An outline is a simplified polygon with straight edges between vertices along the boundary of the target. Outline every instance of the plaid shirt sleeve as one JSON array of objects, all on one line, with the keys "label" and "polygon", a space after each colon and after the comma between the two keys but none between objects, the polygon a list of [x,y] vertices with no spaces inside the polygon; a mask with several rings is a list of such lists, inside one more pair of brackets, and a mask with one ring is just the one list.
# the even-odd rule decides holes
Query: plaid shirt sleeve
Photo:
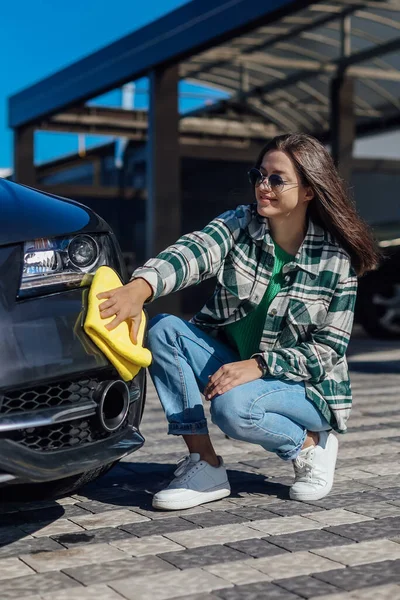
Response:
[{"label": "plaid shirt sleeve", "polygon": [[305,381],[315,384],[322,382],[337,363],[345,355],[351,334],[357,289],[357,278],[350,266],[346,275],[340,279],[331,302],[324,325],[313,333],[310,340],[292,348],[283,348],[266,352],[261,354],[266,362],[269,372],[278,379],[285,379],[296,382]]},{"label": "plaid shirt sleeve", "polygon": [[133,272],[131,279],[144,278],[154,290],[150,302],[160,297],[196,284],[215,275],[218,271],[227,255],[231,249],[240,230],[240,217],[236,211],[232,210],[224,213],[209,223],[203,230],[190,233],[183,236],[156,257],[147,261],[144,265]]}]

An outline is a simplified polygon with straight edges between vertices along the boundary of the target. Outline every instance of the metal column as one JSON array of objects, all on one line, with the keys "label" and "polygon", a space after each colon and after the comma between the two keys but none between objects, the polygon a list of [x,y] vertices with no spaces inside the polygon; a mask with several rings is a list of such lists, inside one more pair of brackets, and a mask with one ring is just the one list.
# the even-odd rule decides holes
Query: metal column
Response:
[{"label": "metal column", "polygon": [[[177,240],[181,234],[181,188],[180,165],[178,87],[179,77],[179,69],[178,64],[161,69],[155,69],[150,74],[150,92],[147,176],[148,186],[148,197],[146,209],[146,257],[153,257],[169,245]],[[165,298],[156,303],[159,312],[161,307],[163,312],[172,312],[176,314],[180,312],[180,296],[173,295]]]},{"label": "metal column", "polygon": [[[341,176],[348,186],[350,184],[352,169],[353,149],[355,134],[354,93],[354,80],[348,77],[344,68],[340,68],[336,76],[331,83],[331,125],[332,155]],[[351,13],[343,17],[341,21],[341,58],[344,60],[351,56]]]},{"label": "metal column", "polygon": [[14,132],[14,179],[16,182],[35,187],[36,185],[36,171],[34,163],[34,136],[35,130],[34,126],[26,126],[16,129]]},{"label": "metal column", "polygon": [[353,94],[354,83],[352,79],[344,76],[339,76],[332,81],[331,88],[331,127],[332,155],[341,176],[348,185],[351,178],[352,170],[353,147],[355,136],[355,124]]}]

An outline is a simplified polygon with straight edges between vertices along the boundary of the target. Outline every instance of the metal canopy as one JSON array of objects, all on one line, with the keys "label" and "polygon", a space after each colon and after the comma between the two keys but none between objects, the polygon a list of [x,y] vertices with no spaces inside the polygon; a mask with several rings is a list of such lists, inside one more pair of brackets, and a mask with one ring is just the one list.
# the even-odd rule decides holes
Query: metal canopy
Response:
[{"label": "metal canopy", "polygon": [[193,0],[175,11],[74,64],[10,98],[9,105],[9,125],[16,129],[32,124],[37,129],[55,127],[62,130],[61,120],[72,108],[75,113],[89,99],[161,67],[179,62],[179,78],[215,87],[228,93],[229,98],[192,112],[191,117],[238,120],[244,123],[262,120],[277,132],[302,130],[327,139],[330,126],[332,80],[345,75],[354,79],[354,108],[357,135],[400,127],[400,0],[365,1],[347,0],[270,0],[264,3],[257,0],[226,0],[215,7],[215,0]]},{"label": "metal canopy", "polygon": [[16,128],[34,123],[40,118],[77,105],[145,75],[154,68],[178,62],[187,57],[264,24],[273,22],[282,17],[310,4],[312,0],[269,0],[265,2],[258,0],[223,0],[217,3],[213,0],[193,0],[163,17],[80,60],[32,86],[16,94],[9,99],[9,127]]},{"label": "metal canopy", "polygon": [[229,93],[230,98],[192,112],[191,115],[229,117],[238,111],[250,108],[276,126],[279,131],[305,131],[325,138],[330,128],[330,89],[332,79],[344,75],[355,79],[354,106],[357,134],[389,130],[400,125],[400,0],[361,2],[337,0],[332,2],[316,2],[269,25],[263,25],[214,48],[192,57],[181,64],[180,76],[188,81],[212,85]]}]

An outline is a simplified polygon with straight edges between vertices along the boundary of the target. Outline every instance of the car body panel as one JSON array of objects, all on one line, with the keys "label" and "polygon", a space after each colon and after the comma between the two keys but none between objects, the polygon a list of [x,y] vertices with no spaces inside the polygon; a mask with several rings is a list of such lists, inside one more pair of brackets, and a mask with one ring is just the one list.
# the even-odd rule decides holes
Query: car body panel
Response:
[{"label": "car body panel", "polygon": [[39,238],[56,237],[77,232],[95,232],[109,231],[108,225],[95,213],[89,209],[75,202],[8,181],[0,178],[0,212],[1,216],[0,239],[0,246],[28,241]]}]

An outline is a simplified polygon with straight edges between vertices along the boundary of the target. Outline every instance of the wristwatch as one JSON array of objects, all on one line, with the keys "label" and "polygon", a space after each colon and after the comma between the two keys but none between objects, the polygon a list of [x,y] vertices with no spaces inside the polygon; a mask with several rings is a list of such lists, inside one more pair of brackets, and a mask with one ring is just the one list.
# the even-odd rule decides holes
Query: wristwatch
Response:
[{"label": "wristwatch", "polygon": [[262,373],[261,378],[264,378],[269,372],[269,370],[266,362],[263,356],[259,354],[256,355],[252,357],[257,361],[258,366],[260,369]]}]

